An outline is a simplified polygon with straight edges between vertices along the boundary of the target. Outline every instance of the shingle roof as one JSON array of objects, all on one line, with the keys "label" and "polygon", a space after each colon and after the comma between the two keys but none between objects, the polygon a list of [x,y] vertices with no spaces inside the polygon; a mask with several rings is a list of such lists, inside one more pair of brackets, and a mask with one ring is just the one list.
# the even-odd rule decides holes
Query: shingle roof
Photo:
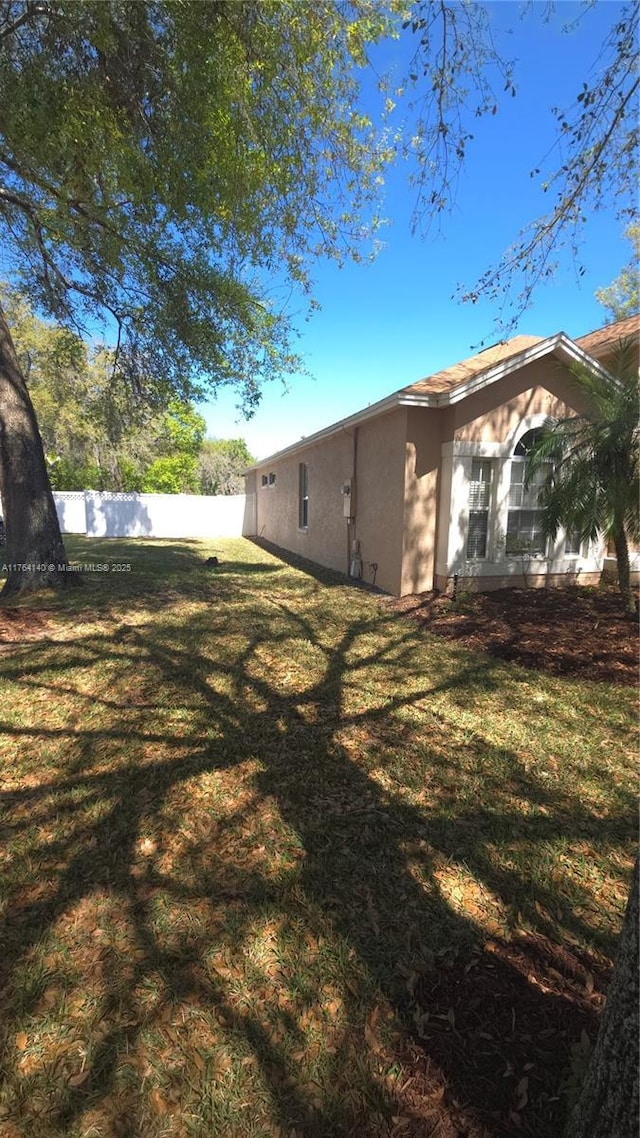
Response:
[{"label": "shingle roof", "polygon": [[541,358],[548,353],[555,353],[571,365],[578,357],[577,348],[605,366],[608,353],[620,340],[640,333],[640,314],[572,340],[563,332],[547,338],[533,335],[520,335],[490,346],[477,354],[398,390],[393,394],[330,426],[262,460],[249,469],[256,469],[275,458],[291,453],[331,435],[347,426],[351,426],[402,405],[443,406],[457,401],[484,384],[483,376],[486,372],[486,382],[490,383],[505,371],[516,370],[534,358]]},{"label": "shingle roof", "polygon": [[519,354],[533,345],[542,341],[542,337],[531,335],[519,335],[506,341],[495,344],[475,355],[401,389],[402,393],[417,395],[438,394],[451,390],[459,385],[477,377],[497,364]]},{"label": "shingle roof", "polygon": [[[452,390],[464,383],[481,376],[497,364],[502,363],[540,342],[544,338],[533,335],[518,335],[508,340],[495,344],[472,356],[432,375],[415,382],[401,389],[402,394],[420,395],[441,394]],[[623,339],[640,334],[640,315],[636,315],[574,339],[574,343],[596,359],[605,355]]]},{"label": "shingle roof", "polygon": [[640,335],[640,314],[636,314],[625,319],[596,330],[584,336],[575,339],[575,343],[586,352],[596,358],[606,354],[617,346],[621,340]]}]

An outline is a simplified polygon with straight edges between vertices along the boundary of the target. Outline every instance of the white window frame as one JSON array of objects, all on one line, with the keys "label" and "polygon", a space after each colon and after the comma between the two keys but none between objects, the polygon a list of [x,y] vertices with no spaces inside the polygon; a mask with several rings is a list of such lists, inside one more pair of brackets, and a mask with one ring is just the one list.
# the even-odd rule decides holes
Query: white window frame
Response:
[{"label": "white window frame", "polygon": [[298,519],[298,529],[304,532],[308,532],[309,513],[309,468],[308,463],[300,462],[299,467]]},{"label": "white window frame", "polygon": [[[564,556],[567,558],[580,558],[585,556],[585,542],[581,540],[576,531],[570,531],[565,533],[564,550]],[[573,549],[569,548],[574,541],[577,545],[577,549]]]},{"label": "white window frame", "polygon": [[[548,414],[533,414],[523,418],[505,440],[498,442],[489,441],[453,440],[442,444],[439,498],[439,522],[436,555],[436,574],[445,578],[453,575],[521,577],[523,565],[523,553],[507,555],[506,544],[512,457],[519,441],[529,431],[553,422]],[[486,558],[467,558],[470,480],[473,458],[493,460],[491,508],[489,514],[487,552]],[[566,533],[560,529],[556,538],[549,543],[546,557],[531,555],[528,559],[528,573],[596,573],[602,571],[605,545],[600,541],[583,543],[580,554],[564,554]]]},{"label": "white window frame", "polygon": [[[527,514],[539,515],[543,512],[539,502],[539,496],[550,469],[541,469],[528,488],[525,483],[526,465],[526,455],[519,455],[515,453],[525,437],[540,428],[533,428],[521,435],[515,444],[509,466],[509,493],[505,539],[505,557],[518,557],[523,555],[533,557],[546,558],[549,550],[549,538],[543,531],[539,547],[528,547],[524,544],[515,548],[509,549],[509,535],[511,514],[520,516],[518,521],[522,521],[522,515]],[[514,475],[515,471],[521,471],[522,478],[514,483]],[[519,504],[514,504],[514,496],[520,498]],[[545,468],[550,468],[551,463],[545,463]],[[540,531],[541,527],[535,527]]]}]

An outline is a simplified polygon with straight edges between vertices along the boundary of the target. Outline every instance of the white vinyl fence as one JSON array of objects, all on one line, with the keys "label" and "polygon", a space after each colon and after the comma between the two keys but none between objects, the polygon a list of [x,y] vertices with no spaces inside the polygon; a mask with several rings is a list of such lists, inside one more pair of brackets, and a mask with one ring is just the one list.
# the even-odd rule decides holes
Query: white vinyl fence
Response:
[{"label": "white vinyl fence", "polygon": [[90,537],[200,538],[217,537],[235,537],[255,533],[254,522],[255,503],[253,495],[211,496],[97,492],[89,491],[67,492],[54,491],[54,498],[62,532],[85,534]]}]

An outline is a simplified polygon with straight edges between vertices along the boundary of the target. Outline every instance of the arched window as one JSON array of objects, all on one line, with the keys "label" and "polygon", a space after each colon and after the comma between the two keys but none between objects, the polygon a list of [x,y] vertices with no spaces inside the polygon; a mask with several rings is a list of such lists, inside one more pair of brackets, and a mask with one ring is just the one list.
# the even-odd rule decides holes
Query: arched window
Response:
[{"label": "arched window", "polygon": [[511,470],[506,545],[507,554],[527,553],[545,555],[547,547],[547,539],[542,526],[543,511],[540,505],[540,493],[551,471],[551,463],[542,464],[526,485],[526,458],[539,438],[542,429],[538,428],[528,431],[522,436],[515,447],[511,463]]}]

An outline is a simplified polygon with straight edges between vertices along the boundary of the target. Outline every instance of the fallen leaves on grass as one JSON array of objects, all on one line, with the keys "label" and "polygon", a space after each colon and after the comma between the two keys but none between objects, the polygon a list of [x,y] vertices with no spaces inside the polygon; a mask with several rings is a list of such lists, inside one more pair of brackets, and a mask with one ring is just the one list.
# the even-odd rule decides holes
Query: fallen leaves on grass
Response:
[{"label": "fallen leaves on grass", "polygon": [[[6,897],[0,1016],[7,1052],[0,1116],[34,1138],[123,1137],[133,1124],[147,1138],[186,1138],[187,1133],[323,1138],[328,1134],[391,1138],[499,1138],[510,1131],[544,1138],[560,1131],[568,1093],[563,1080],[585,1059],[602,1001],[605,967],[594,946],[609,947],[622,911],[633,823],[629,814],[630,692],[611,685],[596,708],[591,687],[495,667],[395,616],[378,597],[290,569],[248,543],[236,543],[216,579],[188,571],[200,546],[135,545],[136,573],[128,582],[88,583],[83,600],[54,597],[55,638],[37,620],[31,627],[43,643],[6,642],[0,660],[5,720],[3,890]],[[99,621],[86,600],[100,588]],[[267,577],[249,570],[268,563]]]}]

